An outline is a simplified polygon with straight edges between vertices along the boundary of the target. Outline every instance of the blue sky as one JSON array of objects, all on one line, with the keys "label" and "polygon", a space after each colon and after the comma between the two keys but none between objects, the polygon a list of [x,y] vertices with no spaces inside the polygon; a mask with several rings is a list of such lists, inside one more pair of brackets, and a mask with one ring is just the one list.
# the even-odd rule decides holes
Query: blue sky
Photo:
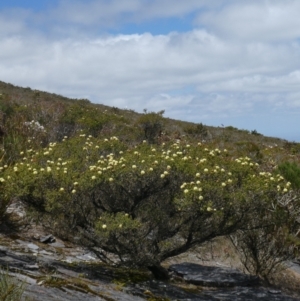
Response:
[{"label": "blue sky", "polygon": [[300,33],[300,0],[187,0],[183,1],[163,0],[5,0],[0,2],[0,80],[20,86],[29,87],[76,98],[89,98],[92,102],[136,110],[141,113],[145,107],[150,111],[166,110],[165,116],[214,126],[229,125],[243,129],[256,130],[262,134],[300,142]]}]

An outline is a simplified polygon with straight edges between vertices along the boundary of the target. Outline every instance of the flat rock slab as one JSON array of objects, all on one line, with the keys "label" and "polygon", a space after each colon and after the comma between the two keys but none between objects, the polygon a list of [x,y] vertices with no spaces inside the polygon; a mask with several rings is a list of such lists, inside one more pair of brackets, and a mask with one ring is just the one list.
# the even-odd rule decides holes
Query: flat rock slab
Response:
[{"label": "flat rock slab", "polygon": [[191,263],[182,263],[180,264],[175,264],[170,266],[169,270],[174,272],[178,275],[182,277],[187,282],[192,284],[210,287],[223,287],[246,286],[253,286],[259,284],[259,279],[260,278],[244,274],[234,269],[217,267],[207,266]]},{"label": "flat rock slab", "polygon": [[131,291],[138,295],[145,296],[145,292],[149,291],[149,297],[154,294],[158,300],[164,300],[166,299],[180,301],[252,301],[256,300],[263,301],[299,301],[299,299],[288,296],[280,292],[262,286],[244,287],[211,288],[207,289],[200,288],[188,289],[183,289],[173,284],[156,281],[154,280],[135,285],[131,289]]}]

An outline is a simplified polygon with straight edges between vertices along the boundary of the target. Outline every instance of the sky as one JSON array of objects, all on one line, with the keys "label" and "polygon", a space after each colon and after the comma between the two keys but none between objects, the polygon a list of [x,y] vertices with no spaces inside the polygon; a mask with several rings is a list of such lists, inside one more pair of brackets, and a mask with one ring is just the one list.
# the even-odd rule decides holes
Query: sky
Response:
[{"label": "sky", "polygon": [[145,109],[156,112],[164,110],[167,117],[213,126],[233,126],[241,129],[254,130],[267,136],[278,137],[291,141],[300,142],[300,0],[105,0],[0,0],[0,80],[15,85],[54,93],[73,98],[86,98],[93,102],[141,112]]}]

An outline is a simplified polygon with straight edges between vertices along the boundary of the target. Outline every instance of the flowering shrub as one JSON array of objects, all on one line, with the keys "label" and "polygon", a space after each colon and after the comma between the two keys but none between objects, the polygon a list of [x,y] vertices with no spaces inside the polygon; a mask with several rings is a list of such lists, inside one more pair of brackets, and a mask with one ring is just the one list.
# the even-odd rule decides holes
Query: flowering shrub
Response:
[{"label": "flowering shrub", "polygon": [[[217,236],[231,234],[238,230],[249,229],[253,218],[270,216],[271,208],[278,207],[276,214],[287,211],[286,207],[277,206],[277,199],[290,191],[290,184],[278,174],[263,171],[258,164],[247,157],[236,157],[228,154],[227,150],[196,144],[165,144],[152,146],[145,142],[130,148],[116,138],[100,139],[83,134],[73,138],[65,137],[61,143],[50,143],[48,147],[38,151],[28,149],[23,155],[22,161],[8,168],[1,167],[1,200],[8,202],[12,197],[17,197],[30,205],[44,225],[56,230],[59,235],[67,238],[80,237],[81,243],[90,248],[103,260],[108,260],[107,252],[116,254],[123,264],[148,267],[153,271],[158,270],[162,261],[169,257],[177,255],[193,247]],[[277,219],[269,219],[273,224]]]}]

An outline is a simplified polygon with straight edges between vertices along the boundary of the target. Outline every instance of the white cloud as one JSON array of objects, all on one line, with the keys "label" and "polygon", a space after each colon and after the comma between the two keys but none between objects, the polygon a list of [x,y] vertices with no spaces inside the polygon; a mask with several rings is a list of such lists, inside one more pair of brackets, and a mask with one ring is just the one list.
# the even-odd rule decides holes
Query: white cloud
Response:
[{"label": "white cloud", "polygon": [[[92,39],[80,39],[51,40],[37,36],[24,37],[14,36],[2,40],[0,52],[0,75],[2,79],[11,82],[48,90],[76,97],[89,94],[93,101],[108,102],[118,99],[127,99],[128,103],[139,98],[146,102],[153,101],[158,102],[157,95],[167,95],[174,90],[178,90],[182,97],[187,97],[186,93],[179,91],[188,86],[196,86],[199,92],[203,93],[240,92],[265,92],[270,90],[279,91],[296,91],[299,86],[300,54],[298,47],[286,44],[282,46],[272,47],[267,44],[246,45],[221,39],[202,30],[195,30],[190,32],[156,36],[150,34],[109,36]],[[164,97],[164,102],[170,107],[177,104],[173,97],[171,102]],[[297,67],[294,62],[295,58],[299,62]]]},{"label": "white cloud", "polygon": [[[152,111],[166,110],[166,115],[175,118],[199,122],[204,121],[220,120],[218,124],[227,123],[236,118],[259,115],[258,112],[276,113],[296,111],[300,109],[299,96],[300,72],[300,44],[295,39],[299,33],[298,19],[294,13],[299,10],[300,2],[290,0],[258,1],[230,1],[220,0],[208,5],[212,2],[196,0],[186,1],[159,0],[142,2],[137,0],[117,1],[90,1],[65,1],[49,12],[41,12],[37,14],[27,10],[11,11],[7,15],[0,12],[0,80],[23,86],[27,86],[76,98],[88,98],[94,102],[141,111],[145,108]],[[123,35],[96,34],[98,26],[119,26],[122,22],[150,20],[160,17],[181,17],[194,12],[199,13],[198,20],[203,28],[183,33],[172,32],[166,35],[139,34]]]},{"label": "white cloud", "polygon": [[208,27],[216,33],[231,38],[238,39],[244,41],[274,41],[296,39],[300,37],[300,19],[298,13],[300,9],[300,2],[297,0],[252,0],[250,1],[237,1],[224,6],[221,10],[215,10],[202,14],[198,15],[197,22]]},{"label": "white cloud", "polygon": [[183,17],[188,14],[206,7],[211,7],[223,2],[222,0],[216,0],[215,5],[205,0],[188,0],[184,1],[162,0],[146,0],[142,1],[138,0],[113,0],[109,1],[101,0],[80,1],[76,0],[63,0],[56,8],[52,10],[52,16],[61,21],[84,25],[98,25],[107,27],[114,26],[127,22],[139,22],[146,21],[157,18],[176,17]]}]

